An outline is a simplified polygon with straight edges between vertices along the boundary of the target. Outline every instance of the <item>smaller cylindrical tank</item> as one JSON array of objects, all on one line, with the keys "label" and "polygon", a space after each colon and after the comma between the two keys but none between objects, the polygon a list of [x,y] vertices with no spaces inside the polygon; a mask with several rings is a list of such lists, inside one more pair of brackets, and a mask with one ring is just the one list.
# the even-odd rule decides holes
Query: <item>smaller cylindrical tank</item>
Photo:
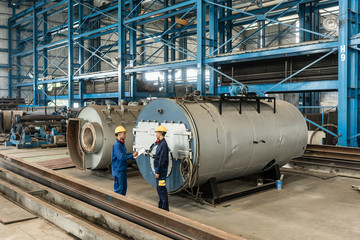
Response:
[{"label": "smaller cylindrical tank", "polygon": [[67,128],[67,142],[70,156],[76,167],[83,169],[87,168],[96,169],[105,169],[111,162],[111,158],[112,146],[115,140],[114,131],[116,127],[120,125],[124,126],[127,131],[127,138],[125,142],[128,151],[131,151],[133,147],[133,129],[140,111],[144,107],[137,104],[131,104],[131,106],[119,105],[121,106],[111,105],[92,105],[82,108],[79,112],[77,118],[69,120]]},{"label": "smaller cylindrical tank", "polygon": [[[274,165],[283,166],[293,158],[301,156],[306,148],[307,140],[307,126],[304,118],[297,108],[285,101],[266,101],[258,99],[251,100],[231,101],[220,102],[216,100],[180,101],[181,100],[160,99],[151,102],[140,112],[134,132],[134,150],[144,148],[154,153],[156,148],[149,148],[156,140],[154,131],[160,124],[165,126],[168,130],[165,138],[170,149],[167,183],[168,192],[177,192],[184,188],[195,186],[195,184],[203,184],[211,178],[221,181],[240,177],[264,171]],[[150,155],[140,155],[136,160],[142,174],[149,184],[155,187],[156,183],[154,173],[154,158]]]}]

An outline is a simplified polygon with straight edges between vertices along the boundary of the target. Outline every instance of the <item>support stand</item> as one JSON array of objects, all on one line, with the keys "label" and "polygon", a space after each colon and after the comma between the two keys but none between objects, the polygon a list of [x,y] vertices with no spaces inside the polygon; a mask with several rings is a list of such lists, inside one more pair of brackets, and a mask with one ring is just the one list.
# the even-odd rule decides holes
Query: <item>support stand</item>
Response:
[{"label": "support stand", "polygon": [[[255,185],[257,182],[256,180],[259,175],[255,175],[242,178],[237,180],[241,180],[242,184],[235,185],[231,190],[226,192],[226,187],[231,184],[231,181],[221,182],[223,183],[218,183],[215,178],[211,178],[204,184],[200,186],[200,190],[202,198],[208,202],[212,204],[217,204],[234,199],[276,187],[276,180],[280,180],[280,171],[279,166],[276,164],[270,168],[262,173],[261,175],[263,179],[263,185],[257,186]],[[254,185],[256,186],[250,186]]]}]

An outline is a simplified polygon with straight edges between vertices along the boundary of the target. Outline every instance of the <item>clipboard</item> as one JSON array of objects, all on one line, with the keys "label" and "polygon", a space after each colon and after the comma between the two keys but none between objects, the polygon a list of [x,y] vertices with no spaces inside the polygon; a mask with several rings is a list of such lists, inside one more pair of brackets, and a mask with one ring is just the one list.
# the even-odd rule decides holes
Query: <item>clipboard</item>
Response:
[{"label": "clipboard", "polygon": [[136,159],[141,155],[145,153],[147,151],[143,148],[141,148],[137,151],[138,153],[139,154],[135,157],[134,158]]}]

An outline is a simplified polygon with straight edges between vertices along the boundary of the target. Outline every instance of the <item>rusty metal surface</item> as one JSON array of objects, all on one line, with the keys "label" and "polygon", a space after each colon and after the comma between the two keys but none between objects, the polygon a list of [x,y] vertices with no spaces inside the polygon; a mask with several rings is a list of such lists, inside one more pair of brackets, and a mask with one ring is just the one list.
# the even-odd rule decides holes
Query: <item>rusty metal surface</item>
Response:
[{"label": "rusty metal surface", "polygon": [[360,162],[360,148],[341,147],[325,145],[308,145],[304,154],[305,157],[317,157],[333,159],[337,159],[345,161],[353,161]]},{"label": "rusty metal surface", "polygon": [[131,106],[127,105],[117,106],[113,105],[109,106],[94,105],[90,105],[81,109],[75,119],[69,119],[67,131],[67,142],[69,149],[69,153],[76,167],[82,169],[86,168],[95,169],[106,169],[111,162],[111,150],[115,140],[114,131],[116,127],[120,125],[124,126],[127,131],[127,140],[124,142],[129,152],[133,149],[133,135],[132,130],[135,124],[137,118],[143,106]]},{"label": "rusty metal surface", "polygon": [[241,238],[183,217],[173,213],[160,210],[157,208],[136,200],[122,196],[107,190],[81,181],[71,177],[19,159],[7,157],[0,154],[5,159],[0,159],[0,162],[3,167],[25,177],[61,192],[69,195],[94,206],[154,231],[175,239],[243,239]]},{"label": "rusty metal surface", "polygon": [[7,111],[2,111],[3,113],[4,128],[4,132],[9,132],[11,129],[11,127],[15,117],[15,115],[19,115],[22,116],[24,112],[25,111],[13,110],[5,110]]},{"label": "rusty metal surface", "polygon": [[80,145],[80,140],[79,142],[80,134],[80,128],[81,120],[79,119],[69,119],[68,121],[66,137],[67,138],[66,140],[71,158],[75,166],[80,169],[84,169],[85,167],[84,157],[84,153]]},{"label": "rusty metal surface", "polygon": [[[110,239],[108,240],[125,239],[120,236],[116,236],[79,218],[60,208],[41,199],[37,196],[32,195],[33,191],[26,190],[11,182],[2,178],[4,174],[3,169],[0,169],[1,176],[0,181],[0,191],[10,199],[16,202],[21,205],[25,208],[37,214],[45,219],[61,228],[71,235],[75,236],[78,239]],[[28,182],[27,187],[32,188]],[[22,180],[17,180],[18,184]]]},{"label": "rusty metal surface", "polygon": [[49,160],[36,162],[36,164],[53,170],[57,170],[62,169],[75,167],[74,163],[73,162],[70,158],[71,157],[65,157],[67,158],[62,158]]},{"label": "rusty metal surface", "polygon": [[291,163],[298,164],[309,164],[319,166],[327,167],[344,169],[353,170],[360,170],[360,149],[358,148],[342,147],[326,145],[318,145],[308,144],[305,152],[303,156],[299,158],[291,160]]},{"label": "rusty metal surface", "polygon": [[[64,230],[68,233],[72,233],[80,239],[131,239],[154,240],[169,240],[169,238],[123,219],[64,194],[7,170],[0,167],[0,191],[15,202],[24,207],[43,217]],[[54,215],[50,219],[49,217],[54,210],[61,216]],[[11,194],[10,186],[15,192],[15,194]],[[82,232],[78,227],[88,232]],[[3,186],[4,182],[8,187]],[[91,236],[91,232],[96,234]],[[37,204],[39,207],[35,208]]]}]

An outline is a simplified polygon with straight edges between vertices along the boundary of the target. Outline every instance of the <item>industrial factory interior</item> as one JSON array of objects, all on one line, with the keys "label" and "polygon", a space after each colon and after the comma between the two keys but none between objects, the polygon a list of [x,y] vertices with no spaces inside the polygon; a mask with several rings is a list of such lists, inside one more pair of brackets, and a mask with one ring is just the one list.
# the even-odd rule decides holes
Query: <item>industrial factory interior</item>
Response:
[{"label": "industrial factory interior", "polygon": [[151,240],[177,239],[232,240],[360,240],[360,1],[352,0],[0,0],[0,240],[63,240],[72,239],[97,240],[118,239]]}]

